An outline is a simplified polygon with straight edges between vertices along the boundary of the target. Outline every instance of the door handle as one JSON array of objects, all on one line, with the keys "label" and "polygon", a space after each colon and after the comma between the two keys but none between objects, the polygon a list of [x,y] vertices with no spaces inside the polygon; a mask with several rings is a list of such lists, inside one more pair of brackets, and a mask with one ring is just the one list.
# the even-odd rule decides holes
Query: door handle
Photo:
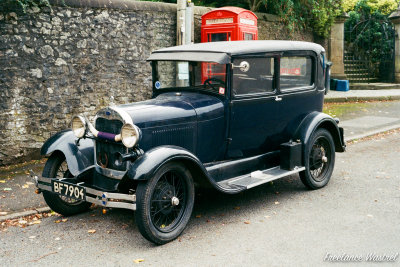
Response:
[{"label": "door handle", "polygon": [[275,97],[275,101],[282,101],[282,98],[277,96]]}]

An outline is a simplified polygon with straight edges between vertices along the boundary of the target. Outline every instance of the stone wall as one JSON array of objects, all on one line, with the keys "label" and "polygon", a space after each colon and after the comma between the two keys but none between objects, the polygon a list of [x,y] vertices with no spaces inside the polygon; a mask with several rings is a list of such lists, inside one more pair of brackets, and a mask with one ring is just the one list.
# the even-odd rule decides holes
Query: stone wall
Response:
[{"label": "stone wall", "polygon": [[[152,51],[158,48],[175,45],[176,6],[172,4],[115,0],[116,1],[98,0],[94,1],[64,0],[66,7],[52,0],[53,9],[45,8],[41,10],[37,8],[29,9],[26,14],[16,11],[10,11],[0,5],[0,165],[38,157],[40,148],[44,141],[57,131],[67,128],[73,114],[84,113],[91,118],[99,108],[109,105],[111,100],[118,104],[144,100],[151,97],[151,71],[149,63],[145,61]],[[259,39],[292,39],[313,41],[312,33],[301,32],[290,37],[284,27],[274,15],[258,14],[259,18]],[[211,9],[195,7],[195,41],[200,41],[200,16]]]}]

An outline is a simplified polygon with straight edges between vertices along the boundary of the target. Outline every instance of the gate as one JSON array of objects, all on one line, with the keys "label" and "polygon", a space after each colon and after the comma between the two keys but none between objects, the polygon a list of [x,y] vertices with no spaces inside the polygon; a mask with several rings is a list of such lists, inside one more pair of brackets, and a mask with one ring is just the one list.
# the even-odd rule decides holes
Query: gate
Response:
[{"label": "gate", "polygon": [[344,58],[345,72],[350,82],[351,83],[394,82],[395,64],[395,30],[393,25],[386,16],[376,17],[371,16],[367,19],[351,20],[345,23],[345,43]]}]

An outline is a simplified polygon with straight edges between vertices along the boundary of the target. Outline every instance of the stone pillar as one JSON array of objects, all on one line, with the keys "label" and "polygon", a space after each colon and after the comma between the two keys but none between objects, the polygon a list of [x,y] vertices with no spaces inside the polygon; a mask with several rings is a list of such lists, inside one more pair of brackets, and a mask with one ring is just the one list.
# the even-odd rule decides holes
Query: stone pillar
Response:
[{"label": "stone pillar", "polygon": [[343,14],[339,16],[335,19],[335,23],[332,25],[329,42],[329,47],[330,59],[333,64],[331,71],[331,77],[337,79],[344,80],[348,79],[347,78],[344,71],[344,24],[348,17],[347,13],[343,13]]},{"label": "stone pillar", "polygon": [[396,83],[400,83],[400,5],[399,3],[399,8],[389,16],[389,18],[394,25],[395,27],[395,81]]}]

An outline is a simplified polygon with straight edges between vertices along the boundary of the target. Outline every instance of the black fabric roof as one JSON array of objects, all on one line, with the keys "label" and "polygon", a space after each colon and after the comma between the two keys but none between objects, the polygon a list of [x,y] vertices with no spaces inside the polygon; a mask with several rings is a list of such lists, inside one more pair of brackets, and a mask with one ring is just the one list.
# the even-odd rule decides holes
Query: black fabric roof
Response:
[{"label": "black fabric roof", "polygon": [[262,40],[257,41],[241,41],[219,42],[201,43],[186,45],[164,48],[154,51],[147,60],[174,60],[178,61],[182,60],[187,61],[199,61],[214,62],[222,64],[228,64],[231,60],[231,56],[247,54],[288,51],[313,51],[318,54],[325,51],[323,47],[317,44],[308,42],[292,41]]}]

